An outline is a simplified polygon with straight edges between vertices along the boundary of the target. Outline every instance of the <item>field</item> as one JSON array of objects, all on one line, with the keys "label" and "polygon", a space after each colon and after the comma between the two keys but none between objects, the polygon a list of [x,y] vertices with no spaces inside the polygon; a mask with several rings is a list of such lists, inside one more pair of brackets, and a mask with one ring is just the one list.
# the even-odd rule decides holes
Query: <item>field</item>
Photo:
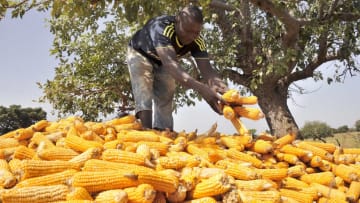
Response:
[{"label": "field", "polygon": [[333,143],[337,145],[339,145],[343,147],[360,148],[360,132],[349,132],[345,133],[337,133],[332,137],[328,137],[324,140],[329,143]]}]

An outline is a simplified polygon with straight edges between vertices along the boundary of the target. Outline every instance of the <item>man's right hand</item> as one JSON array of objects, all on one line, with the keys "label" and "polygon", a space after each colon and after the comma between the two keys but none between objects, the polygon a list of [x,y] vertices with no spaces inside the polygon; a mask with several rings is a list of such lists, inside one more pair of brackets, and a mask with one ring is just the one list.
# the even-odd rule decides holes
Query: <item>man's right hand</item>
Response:
[{"label": "man's right hand", "polygon": [[210,106],[214,111],[220,115],[222,115],[222,110],[224,102],[225,103],[221,97],[221,96],[207,86],[205,84],[204,86],[199,92],[199,93]]}]

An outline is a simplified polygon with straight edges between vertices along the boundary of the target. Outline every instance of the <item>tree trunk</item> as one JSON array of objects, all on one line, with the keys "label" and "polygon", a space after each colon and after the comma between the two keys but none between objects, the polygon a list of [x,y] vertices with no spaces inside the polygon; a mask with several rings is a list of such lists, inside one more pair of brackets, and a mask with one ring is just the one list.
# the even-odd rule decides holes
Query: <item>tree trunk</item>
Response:
[{"label": "tree trunk", "polygon": [[[278,88],[272,89],[268,88],[262,91],[255,91],[254,94],[259,97],[258,103],[261,109],[265,115],[265,118],[270,129],[272,135],[277,137],[281,137],[291,132],[296,134],[298,139],[302,139],[302,137],[299,133],[299,129],[287,105],[287,88]],[[270,85],[264,85],[264,87],[275,87]]]}]

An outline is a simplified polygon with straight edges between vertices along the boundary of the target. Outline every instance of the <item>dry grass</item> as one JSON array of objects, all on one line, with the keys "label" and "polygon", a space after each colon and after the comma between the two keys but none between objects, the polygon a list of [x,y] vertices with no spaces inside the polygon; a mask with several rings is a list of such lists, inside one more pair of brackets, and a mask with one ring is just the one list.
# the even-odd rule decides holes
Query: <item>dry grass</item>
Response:
[{"label": "dry grass", "polygon": [[349,132],[345,133],[338,133],[333,135],[333,137],[328,137],[324,140],[329,143],[333,143],[340,146],[349,148],[360,148],[360,132]]}]

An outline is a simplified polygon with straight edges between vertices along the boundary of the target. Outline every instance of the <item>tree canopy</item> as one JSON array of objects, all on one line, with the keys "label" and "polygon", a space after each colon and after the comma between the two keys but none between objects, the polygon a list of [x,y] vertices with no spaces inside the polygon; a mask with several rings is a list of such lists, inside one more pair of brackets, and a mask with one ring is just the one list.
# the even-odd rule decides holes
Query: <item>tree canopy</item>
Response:
[{"label": "tree canopy", "polygon": [[12,105],[8,107],[0,106],[0,135],[1,135],[16,129],[23,128],[27,127],[37,122],[38,121],[46,119],[46,112],[40,108],[23,108],[19,105]]},{"label": "tree canopy", "polygon": [[[339,1],[333,0],[286,1],[280,0],[206,0],[192,1],[186,0],[174,1],[164,0],[155,2],[143,0],[122,1],[114,0],[100,1],[96,0],[86,1],[75,0],[69,1],[56,0],[50,1],[9,1],[1,0],[0,17],[10,9],[14,17],[21,17],[30,9],[46,10],[51,11],[50,30],[55,36],[51,53],[59,60],[54,78],[38,86],[45,92],[41,100],[50,102],[60,114],[81,112],[86,119],[95,119],[119,111],[133,110],[132,96],[125,59],[125,55],[129,37],[150,18],[158,15],[167,14],[173,15],[184,6],[191,3],[198,5],[203,9],[206,24],[203,33],[213,66],[223,77],[237,86],[245,93],[253,94],[259,98],[259,105],[264,113],[272,134],[279,136],[285,135],[289,129],[298,133],[298,126],[287,105],[287,100],[294,91],[302,93],[306,91],[295,82],[308,78],[319,80],[325,79],[330,83],[334,81],[343,81],[346,77],[355,75],[359,70],[358,58],[360,51],[359,41],[360,15],[360,2],[348,0]],[[194,104],[195,99],[199,98],[198,93],[178,87],[176,97],[176,107]],[[331,66],[334,73],[333,78],[324,78],[318,67],[329,62],[333,62]],[[198,71],[190,66],[193,62],[190,57],[186,57],[185,68],[196,78],[201,79]]]}]

